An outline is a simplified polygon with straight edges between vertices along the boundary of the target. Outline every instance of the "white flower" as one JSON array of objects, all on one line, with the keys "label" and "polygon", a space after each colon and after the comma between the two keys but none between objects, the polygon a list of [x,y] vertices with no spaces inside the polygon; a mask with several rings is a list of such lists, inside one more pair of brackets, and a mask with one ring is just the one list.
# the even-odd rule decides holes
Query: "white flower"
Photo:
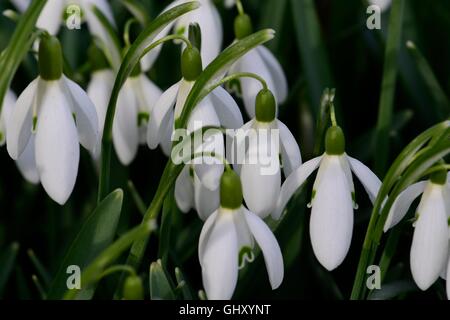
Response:
[{"label": "white flower", "polygon": [[202,272],[203,283],[208,299],[212,300],[223,299],[231,299],[238,280],[238,270],[244,267],[246,263],[254,260],[253,249],[256,241],[263,254],[272,290],[278,288],[283,279],[284,273],[283,259],[281,250],[274,235],[262,219],[242,206],[242,193],[239,180],[235,173],[226,171],[223,176],[221,183],[221,207],[208,217],[203,227],[200,235],[198,251]]},{"label": "white flower", "polygon": [[108,105],[112,91],[115,79],[114,71],[107,69],[101,69],[93,72],[91,76],[91,80],[87,88],[87,93],[89,97],[93,103],[96,109],[98,119],[99,135],[100,135],[98,140],[99,144],[95,149],[95,154],[92,154],[93,157],[98,160],[100,155],[101,145],[100,145],[103,132],[105,119]]},{"label": "white flower", "polygon": [[392,0],[369,0],[369,4],[378,6],[380,8],[381,12],[383,12],[390,8]]},{"label": "white flower", "polygon": [[[244,159],[236,159],[237,165],[233,166],[239,172],[242,182],[244,199],[249,209],[258,215],[263,219],[275,211],[281,188],[281,176],[280,157],[285,177],[287,177],[296,169],[300,166],[302,161],[299,147],[294,137],[285,124],[275,118],[275,101],[270,91],[263,90],[258,94],[258,98],[267,95],[272,98],[270,104],[264,104],[261,99],[257,98],[257,107],[256,118],[245,124],[236,134],[235,138],[237,149],[232,152],[236,152],[238,157],[243,157],[239,154],[245,152]],[[265,114],[269,118],[265,119],[258,119],[259,117],[264,118]],[[269,108],[268,114],[263,113]],[[248,139],[248,144],[244,142]]]},{"label": "white flower", "polygon": [[[182,80],[174,85],[161,95],[151,113],[148,126],[147,137],[148,146],[153,150],[160,144],[166,156],[170,154],[172,142],[171,138],[175,122],[180,115],[187,97],[195,81]],[[191,133],[206,126],[233,128],[239,128],[243,123],[242,116],[234,99],[223,88],[218,87],[206,97],[195,107],[190,116],[187,127],[187,132]],[[199,199],[207,195],[200,195],[203,190],[213,191],[218,189],[220,177],[223,171],[223,163],[214,159],[204,156],[202,164],[193,164],[195,175],[189,176],[188,169],[177,179],[177,186],[183,185],[176,194],[176,200],[182,210],[187,211],[191,208],[193,203],[203,203]],[[218,157],[225,154],[223,135],[219,132],[203,136],[204,141],[209,140],[214,143],[200,145],[203,152],[214,151]],[[208,209],[216,203],[212,201],[209,205],[196,207],[202,219],[213,212]],[[194,176],[200,179],[201,185],[194,186]],[[189,192],[195,188],[196,192]]]},{"label": "white flower", "polygon": [[[120,64],[121,58],[120,53],[114,45],[108,33],[99,21],[96,16],[93,9],[95,5],[114,27],[115,24],[112,10],[107,0],[48,0],[41,13],[36,23],[37,27],[48,31],[50,34],[55,35],[59,32],[64,15],[64,10],[70,5],[78,5],[82,12],[80,12],[82,18],[86,20],[90,33],[101,41],[106,47],[109,54],[114,62]],[[24,11],[29,5],[31,1],[29,0],[11,0],[20,11]],[[66,12],[69,14],[73,14],[73,12]]]},{"label": "white flower", "polygon": [[[247,53],[234,64],[229,73],[247,72],[256,74],[263,78],[267,83],[268,87],[273,93],[278,104],[282,104],[287,99],[288,89],[287,80],[281,66],[270,50],[263,46],[258,46]],[[255,115],[255,99],[261,88],[260,82],[252,78],[240,78],[241,93],[248,116],[252,119]]]},{"label": "white flower", "polygon": [[182,212],[187,213],[192,209],[196,210],[200,218],[204,221],[220,206],[219,188],[217,187],[211,190],[205,186],[199,178],[192,165],[187,165],[185,167],[177,178],[175,186],[175,199],[178,207]]},{"label": "white flower", "polygon": [[225,7],[230,8],[234,6],[235,4],[235,0],[224,0],[224,3]]},{"label": "white flower", "polygon": [[384,229],[386,231],[394,226],[403,219],[414,200],[422,193],[422,196],[417,209],[417,219],[414,224],[415,228],[411,247],[410,258],[411,271],[414,279],[419,288],[423,290],[427,289],[438,279],[440,274],[445,274],[444,269],[447,265],[449,249],[449,238],[450,232],[448,224],[448,219],[450,215],[450,184],[444,181],[434,181],[432,179],[428,181],[421,181],[410,186],[403,191],[396,199],[390,211],[385,224]]},{"label": "white flower", "polygon": [[74,82],[63,76],[58,80],[47,81],[39,77],[32,82],[19,97],[10,117],[7,130],[7,148],[10,155],[14,160],[18,160],[35,137],[35,156],[37,168],[42,185],[51,198],[61,204],[65,203],[73,190],[78,170],[79,154],[79,143],[92,152],[97,144],[98,134],[98,121],[94,106],[84,91]]},{"label": "white flower", "polygon": [[[35,145],[34,136],[32,136],[30,140],[26,146],[23,153],[19,157],[16,162],[16,164],[24,178],[31,183],[35,184],[39,183],[39,175],[37,171],[35,157]],[[4,145],[6,141],[7,131],[6,131],[9,120],[15,104],[17,99],[15,95],[12,91],[8,91],[5,97],[1,115],[0,118],[0,146]]]},{"label": "white flower", "polygon": [[283,185],[280,193],[275,218],[279,218],[289,200],[295,192],[305,181],[315,169],[319,168],[313,188],[313,198],[311,202],[310,234],[313,250],[319,262],[328,270],[333,270],[341,264],[349,249],[352,236],[353,224],[354,187],[351,171],[358,177],[368,194],[371,201],[375,201],[381,182],[372,171],[359,161],[346,155],[341,147],[337,153],[326,152],[321,156],[308,161],[302,165],[289,176]]},{"label": "white flower", "polygon": [[[187,37],[190,23],[198,23],[200,27],[202,36],[201,56],[205,66],[215,59],[220,52],[222,46],[223,36],[222,22],[218,12],[211,0],[198,0],[200,3],[200,7],[182,16],[175,22],[163,29],[155,39],[156,41],[166,36],[173,28],[175,33],[181,33]],[[147,71],[151,68],[158,56],[161,50],[161,46],[159,46],[148,53],[141,61],[143,70]],[[166,11],[176,6],[180,5],[189,1],[190,0],[178,0],[171,3],[164,11]]]},{"label": "white flower", "polygon": [[[162,91],[142,73],[138,75],[129,77],[124,84],[120,92],[118,99],[117,107],[113,124],[113,141],[115,149],[119,159],[123,165],[129,165],[134,159],[137,153],[139,144],[146,144],[147,128],[147,124],[148,118],[151,113],[156,101],[160,98]],[[106,114],[106,110],[98,112],[101,114]],[[101,107],[100,103],[97,108]]]}]

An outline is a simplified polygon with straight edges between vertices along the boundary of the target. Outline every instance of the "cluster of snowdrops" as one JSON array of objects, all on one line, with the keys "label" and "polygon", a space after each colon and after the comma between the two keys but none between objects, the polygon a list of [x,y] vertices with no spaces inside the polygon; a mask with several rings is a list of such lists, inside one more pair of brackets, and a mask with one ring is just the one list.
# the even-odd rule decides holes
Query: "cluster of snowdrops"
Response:
[{"label": "cluster of snowdrops", "polygon": [[[278,108],[287,98],[288,85],[280,64],[267,48],[261,45],[252,49],[227,68],[226,73],[230,79],[238,80],[234,87],[217,86],[195,106],[188,116],[185,128],[190,133],[201,127],[240,129],[244,132],[255,131],[276,131],[277,135],[256,135],[228,145],[221,131],[214,131],[214,145],[203,143],[199,147],[201,158],[212,158],[212,162],[187,162],[175,181],[176,205],[184,212],[195,210],[204,223],[199,239],[198,252],[207,299],[230,299],[236,286],[239,270],[254,259],[255,245],[261,249],[272,289],[276,289],[282,283],[284,274],[283,257],[276,238],[264,220],[269,216],[276,220],[282,219],[285,207],[294,194],[317,169],[311,200],[310,237],[314,253],[318,261],[328,270],[336,269],[344,260],[351,244],[353,225],[353,211],[357,208],[352,173],[360,180],[372,203],[376,198],[382,182],[362,163],[346,154],[344,133],[337,123],[331,109],[331,126],[326,130],[323,155],[303,163],[299,146],[287,126],[277,119]],[[2,143],[6,143],[7,151],[26,180],[35,184],[40,183],[51,198],[63,206],[73,191],[78,171],[80,144],[89,151],[95,163],[100,163],[102,155],[101,143],[111,95],[124,49],[112,44],[111,36],[99,20],[97,10],[115,27],[114,17],[107,1],[94,0],[76,1],[83,10],[83,16],[95,41],[89,51],[89,62],[92,68],[91,81],[86,90],[64,75],[61,45],[56,36],[62,24],[62,13],[68,2],[48,0],[35,26],[43,31],[36,43],[39,74],[18,97],[11,90],[6,94],[1,112],[0,128]],[[182,16],[162,29],[147,45],[163,39],[176,40],[181,44],[181,79],[164,92],[145,75],[156,62],[161,46],[156,46],[142,57],[121,88],[111,128],[114,149],[121,163],[126,166],[134,160],[142,143],[152,149],[160,148],[169,158],[174,143],[172,136],[183,113],[187,98],[202,72],[220,54],[222,47],[222,24],[216,8],[210,0],[199,0],[200,6]],[[449,276],[449,231],[448,219],[450,215],[449,188],[446,170],[432,172],[427,181],[420,181],[405,188],[394,201],[384,226],[386,232],[404,218],[414,200],[421,195],[414,224],[415,229],[410,254],[413,279],[422,290],[429,288],[439,277]],[[251,19],[244,11],[240,2],[227,1],[227,5],[239,7],[234,27],[237,42],[253,33]],[[263,172],[264,163],[245,161],[247,157],[263,159],[266,151],[274,148],[270,156],[277,167],[269,174]],[[243,144],[244,158],[235,163],[230,160],[229,150],[237,144]],[[249,121],[245,123],[235,97],[242,99]],[[29,1],[16,1],[18,11],[26,11]],[[189,1],[178,0],[166,8],[165,13]]]}]

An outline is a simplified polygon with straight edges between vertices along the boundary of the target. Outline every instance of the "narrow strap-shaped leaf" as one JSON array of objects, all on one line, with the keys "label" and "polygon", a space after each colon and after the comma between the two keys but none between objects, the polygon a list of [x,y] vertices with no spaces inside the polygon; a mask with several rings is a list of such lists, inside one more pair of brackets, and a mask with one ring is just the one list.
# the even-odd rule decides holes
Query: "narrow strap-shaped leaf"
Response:
[{"label": "narrow strap-shaped leaf", "polygon": [[149,15],[147,12],[145,7],[139,2],[135,0],[121,0],[121,2],[127,9],[139,22],[142,26],[146,26],[149,23],[150,19]]},{"label": "narrow strap-shaped leaf", "polygon": [[[78,266],[82,271],[96,257],[106,248],[111,244],[115,236],[118,223],[120,217],[123,199],[123,193],[120,189],[113,192],[101,202],[99,206],[94,211],[86,220],[71,245],[51,285],[48,295],[48,299],[57,299],[62,298],[67,289],[66,281],[68,276],[67,271],[68,266],[74,265]],[[91,288],[87,288],[82,285],[80,294],[86,299],[91,298],[94,292]]]},{"label": "narrow strap-shaped leaf", "polygon": [[10,277],[11,272],[15,263],[16,259],[19,249],[19,243],[14,242],[6,249],[0,257],[0,299],[2,296],[3,292]]},{"label": "narrow strap-shaped leaf", "polygon": [[152,300],[175,300],[175,295],[172,287],[161,264],[160,260],[157,261],[150,264],[149,278],[150,296]]},{"label": "narrow strap-shaped leaf", "polygon": [[387,42],[385,50],[383,74],[380,99],[379,104],[378,117],[375,135],[375,151],[374,156],[375,171],[379,177],[384,176],[389,154],[389,135],[392,117],[398,70],[398,59],[401,46],[404,0],[393,1],[390,17]]},{"label": "narrow strap-shaped leaf", "polygon": [[[30,35],[32,35],[37,20],[41,12],[47,1],[48,0],[33,0],[33,1],[23,15],[22,15],[6,49],[4,55],[0,61],[0,102],[2,102],[4,98],[17,69],[31,46]],[[0,103],[0,111],[1,113],[2,103]]]}]

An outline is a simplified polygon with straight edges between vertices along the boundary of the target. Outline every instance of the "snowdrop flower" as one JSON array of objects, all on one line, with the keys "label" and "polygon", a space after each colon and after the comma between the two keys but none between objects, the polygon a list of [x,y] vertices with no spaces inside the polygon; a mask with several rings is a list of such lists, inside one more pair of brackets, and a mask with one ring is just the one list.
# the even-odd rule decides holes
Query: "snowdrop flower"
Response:
[{"label": "snowdrop flower", "polygon": [[[184,50],[182,57],[182,69],[183,79],[163,93],[153,109],[151,113],[148,125],[147,138],[148,146],[153,150],[160,144],[166,156],[170,154],[172,143],[171,139],[175,123],[181,115],[187,97],[202,69],[202,63],[200,54],[196,48],[192,47]],[[239,108],[233,99],[223,88],[219,87],[201,101],[194,109],[190,115],[187,127],[187,134],[206,126],[222,127],[237,129],[243,125],[243,120]],[[199,199],[204,197],[199,195],[205,187],[211,191],[218,192],[219,182],[224,168],[223,163],[215,158],[204,156],[203,163],[192,165],[196,175],[190,175],[185,172],[178,177],[176,185],[176,198],[179,208],[188,212],[194,202],[193,195],[197,193],[195,198]],[[215,130],[209,136],[207,132],[202,139],[214,142],[199,146],[203,152],[214,152],[220,158],[225,154],[223,134]],[[204,207],[196,207],[200,214],[204,218],[211,213],[209,204]],[[197,175],[202,184],[201,186],[193,184]],[[205,199],[202,203],[207,203],[209,199]],[[193,193],[189,190],[197,190]],[[201,202],[197,200],[197,204]]]},{"label": "snowdrop flower", "polygon": [[288,201],[294,193],[305,181],[315,169],[319,167],[312,193],[312,199],[310,205],[312,209],[310,221],[310,237],[315,255],[321,264],[328,270],[333,270],[341,264],[349,249],[351,241],[353,228],[353,210],[356,206],[355,202],[352,172],[358,177],[372,201],[376,198],[381,182],[372,171],[359,161],[345,154],[345,142],[344,135],[340,127],[332,126],[327,131],[326,136],[325,151],[323,155],[306,162],[291,174],[283,184],[277,206],[275,218],[279,218]]},{"label": "snowdrop flower", "polygon": [[420,289],[425,290],[429,288],[439,277],[442,271],[447,266],[449,247],[449,239],[450,231],[448,223],[448,219],[450,216],[450,185],[447,181],[447,171],[441,170],[431,175],[429,181],[421,181],[412,185],[407,188],[398,196],[393,205],[386,220],[384,228],[385,232],[394,226],[402,220],[415,199],[422,194],[420,202],[417,209],[414,233],[410,254],[410,264],[413,277],[416,283]]},{"label": "snowdrop flower", "polygon": [[[39,183],[39,175],[37,171],[35,157],[34,155],[35,151],[35,146],[34,137],[32,137],[25,147],[24,151],[17,160],[16,164],[23,177],[29,182],[33,184]],[[13,92],[9,90],[6,94],[3,105],[2,112],[0,116],[0,146],[3,146],[5,144],[7,135],[7,125],[9,122],[10,117],[17,99],[17,98]]]},{"label": "snowdrop flower", "polygon": [[[269,89],[274,93],[277,103],[280,104],[286,101],[288,90],[287,80],[281,66],[269,49],[261,45],[250,51],[237,61],[230,70],[230,73],[250,72],[258,75],[266,81]],[[253,119],[255,115],[255,100],[260,88],[260,84],[255,79],[249,78],[242,78],[240,81],[240,90],[247,113]],[[252,33],[252,25],[249,15],[243,14],[237,17],[235,21],[235,34],[237,39],[242,39]]]},{"label": "snowdrop flower", "polygon": [[379,7],[381,11],[382,12],[383,12],[389,9],[391,5],[392,0],[369,0],[369,4],[371,5],[375,5]]},{"label": "snowdrop flower", "polygon": [[282,253],[276,239],[270,229],[259,216],[247,210],[242,204],[242,191],[239,177],[232,170],[226,170],[221,178],[220,195],[220,208],[213,213],[206,221],[201,231],[198,250],[200,263],[202,268],[202,275],[203,283],[207,297],[211,300],[224,299],[231,299],[237,283],[239,269],[245,266],[246,262],[251,262],[254,257],[252,252],[256,241],[263,254],[270,282],[272,289],[277,289],[283,280],[284,270]]},{"label": "snowdrop flower", "polygon": [[[55,35],[59,32],[66,8],[71,5],[77,5],[81,10],[79,19],[84,19],[87,23],[90,33],[101,41],[106,47],[108,52],[115,63],[120,63],[121,59],[120,53],[113,44],[113,42],[108,33],[97,18],[93,10],[94,6],[98,8],[114,27],[115,23],[112,10],[107,0],[48,0],[41,13],[36,24],[38,28],[46,30],[51,34]],[[25,11],[31,2],[30,0],[11,0],[20,11]],[[72,15],[77,13],[69,10],[65,13]]]},{"label": "snowdrop flower", "polygon": [[[156,85],[147,78],[138,65],[137,67],[126,81],[123,86],[119,94],[116,112],[113,124],[113,143],[119,159],[123,165],[129,165],[134,159],[138,150],[139,144],[145,144],[147,135],[147,125],[150,113],[151,113],[155,103],[160,97],[162,92]],[[106,114],[106,110],[102,110],[100,114]]]},{"label": "snowdrop flower", "polygon": [[[242,127],[241,131],[236,134],[235,139],[237,146],[237,156],[242,158],[241,153],[245,154],[245,158],[232,162],[237,162],[236,169],[240,172],[240,176],[242,181],[244,198],[248,208],[262,218],[266,217],[275,210],[281,187],[281,179],[280,154],[285,177],[287,177],[296,169],[301,165],[301,157],[300,150],[295,139],[287,126],[276,118],[276,102],[274,97],[270,90],[264,89],[259,92],[256,98],[256,117]],[[248,139],[248,145],[244,144],[246,136]]]},{"label": "snowdrop flower", "polygon": [[73,190],[78,170],[79,156],[79,143],[92,152],[97,144],[98,134],[98,121],[94,106],[84,91],[75,83],[65,77],[62,73],[62,55],[60,43],[55,37],[50,36],[42,39],[39,48],[39,62],[40,76],[29,85],[20,96],[10,116],[7,131],[7,151],[15,161],[24,153],[28,144],[35,138],[35,158],[40,180],[44,188],[51,198],[60,204],[64,204]]},{"label": "snowdrop flower", "polygon": [[[198,0],[200,7],[184,15],[168,26],[155,38],[155,41],[167,36],[170,30],[174,29],[174,33],[180,34],[188,36],[189,26],[192,23],[196,23],[200,26],[202,37],[201,55],[205,66],[214,60],[221,51],[223,36],[222,22],[218,12],[211,0]],[[159,55],[162,46],[157,47],[142,58],[142,68],[146,71],[150,69]],[[176,0],[163,10],[166,11],[174,7],[190,1],[191,0]]]}]

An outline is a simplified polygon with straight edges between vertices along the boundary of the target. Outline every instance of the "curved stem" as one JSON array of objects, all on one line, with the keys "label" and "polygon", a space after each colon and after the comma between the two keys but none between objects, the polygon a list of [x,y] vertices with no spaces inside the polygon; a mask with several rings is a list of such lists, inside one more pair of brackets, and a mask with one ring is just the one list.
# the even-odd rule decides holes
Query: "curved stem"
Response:
[{"label": "curved stem", "polygon": [[162,38],[161,39],[156,41],[146,48],[144,49],[143,53],[140,58],[141,58],[147,54],[150,51],[156,47],[166,42],[174,40],[179,40],[184,42],[188,48],[191,48],[192,46],[191,42],[185,37],[181,35],[173,34]]},{"label": "curved stem", "polygon": [[123,39],[126,47],[128,47],[131,45],[130,38],[130,30],[131,26],[135,23],[139,23],[137,19],[133,18],[127,21],[124,28],[124,32]]},{"label": "curved stem", "polygon": [[256,74],[248,72],[238,72],[240,73],[235,73],[227,76],[223,78],[209,89],[209,92],[211,92],[218,87],[228,82],[241,78],[252,78],[260,82],[264,90],[268,90],[268,86],[267,83],[263,78]]},{"label": "curved stem", "polygon": [[135,269],[127,265],[116,265],[107,269],[101,273],[98,280],[99,280],[109,275],[119,271],[128,272],[130,275],[135,276],[136,274]]},{"label": "curved stem", "polygon": [[239,15],[244,15],[245,13],[241,0],[236,0],[236,6],[239,13]]}]

